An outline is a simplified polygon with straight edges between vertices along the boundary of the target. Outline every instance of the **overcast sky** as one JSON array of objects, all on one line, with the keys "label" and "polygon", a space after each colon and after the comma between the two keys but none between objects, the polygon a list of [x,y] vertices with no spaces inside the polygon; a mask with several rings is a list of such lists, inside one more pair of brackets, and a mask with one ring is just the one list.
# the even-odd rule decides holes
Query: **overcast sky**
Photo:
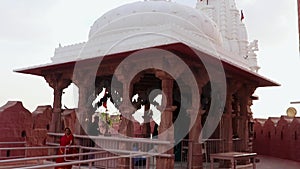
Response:
[{"label": "overcast sky", "polygon": [[[23,102],[24,107],[31,111],[35,110],[38,105],[52,105],[53,99],[52,90],[43,78],[31,75],[20,74],[12,71],[15,69],[22,68],[51,62],[50,59],[54,54],[54,50],[60,42],[63,46],[86,41],[87,39],[89,30],[95,20],[108,11],[123,4],[130,2],[135,2],[135,0],[111,0],[107,1],[91,0],[87,1],[71,0],[0,0],[0,54],[1,58],[0,75],[1,79],[0,88],[0,107],[8,101],[18,100]],[[255,93],[259,98],[252,107],[254,113],[254,117],[260,117],[279,116],[285,114],[287,108],[293,106],[300,112],[300,105],[291,105],[290,102],[300,100],[300,78],[298,74],[300,72],[299,59],[297,16],[297,0],[236,0],[238,9],[243,9],[245,18],[243,21],[247,28],[248,32],[249,42],[255,39],[259,40],[258,62],[261,67],[259,71],[260,74],[281,84],[279,87],[258,88]],[[176,0],[176,2],[194,7],[197,0]],[[71,103],[65,103],[65,105],[72,107]]]}]

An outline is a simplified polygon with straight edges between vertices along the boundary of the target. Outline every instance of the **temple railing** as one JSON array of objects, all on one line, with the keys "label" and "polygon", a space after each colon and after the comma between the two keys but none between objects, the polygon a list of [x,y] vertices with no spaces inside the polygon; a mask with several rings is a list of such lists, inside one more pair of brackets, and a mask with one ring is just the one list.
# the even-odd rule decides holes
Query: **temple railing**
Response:
[{"label": "temple railing", "polygon": [[[219,153],[224,152],[225,144],[225,140],[223,139],[208,139],[203,143],[202,144],[202,153],[204,162],[209,162],[210,160],[210,154]],[[189,145],[188,147],[190,141],[186,139],[181,142],[181,161],[184,162],[188,162],[189,158]],[[232,140],[233,142],[233,151],[240,152],[242,152],[242,146],[243,140],[239,138],[236,138]]]},{"label": "temple railing", "polygon": [[[12,158],[25,157],[27,153],[23,148],[23,150],[19,150],[13,149],[7,148],[9,149],[3,150],[0,149],[0,159],[7,159]],[[0,148],[3,147],[24,147],[26,146],[26,142],[24,141],[14,141],[10,142],[0,142]]]},{"label": "temple railing", "polygon": [[[210,154],[219,153],[224,151],[225,140],[221,139],[208,139],[203,143],[202,144],[202,153],[204,162],[209,162],[210,158]],[[181,159],[182,163],[184,163],[188,162],[189,159],[191,159],[191,155],[189,151],[189,144],[191,141],[186,139],[181,142],[182,146],[181,155]]]},{"label": "temple railing", "polygon": [[[124,148],[128,148],[125,150],[132,150],[133,147],[135,143],[138,144],[140,151],[148,151],[152,149],[156,146],[169,146],[173,143],[169,141],[163,141],[155,139],[143,138],[131,138],[112,136],[105,136],[101,135],[97,136],[79,135],[74,135],[75,140],[75,144],[87,147],[91,147],[93,144],[94,146],[93,142],[99,147],[103,148],[104,149],[119,149],[121,143],[123,147]],[[61,137],[65,134],[61,133],[48,133],[48,136],[49,140],[58,140],[60,139],[56,139]],[[48,142],[48,144],[50,144],[54,142]],[[54,143],[60,143],[58,141]],[[126,146],[123,145],[125,144]]]},{"label": "temple railing", "polygon": [[[112,136],[105,136],[101,135],[97,136],[79,135],[74,135],[75,140],[75,144],[86,148],[82,150],[83,153],[87,152],[91,152],[91,148],[99,148],[105,151],[104,153],[98,154],[94,156],[92,155],[86,155],[82,157],[82,160],[88,160],[94,158],[100,159],[105,158],[113,158],[110,160],[104,160],[94,162],[94,166],[106,168],[117,168],[118,159],[120,159],[115,157],[123,155],[118,153],[119,151],[132,152],[137,152],[146,154],[150,157],[147,161],[145,156],[138,156],[138,158],[134,158],[133,161],[134,163],[138,161],[142,160],[141,165],[147,165],[145,164],[148,160],[150,166],[155,166],[155,159],[152,155],[156,153],[155,156],[160,155],[156,152],[158,152],[159,147],[173,147],[172,145],[173,143],[169,141],[163,141],[155,139],[143,138],[131,138]],[[62,133],[48,133],[49,140],[56,140],[65,134]],[[58,142],[55,143],[47,142],[48,145],[58,145]]]},{"label": "temple railing", "polygon": [[208,154],[208,158],[210,154],[224,152],[225,142],[225,140],[223,139],[208,139],[205,141],[206,145],[206,153]]},{"label": "temple railing", "polygon": [[[130,165],[133,166],[136,160],[143,160],[143,168],[155,168],[155,158],[159,156],[163,156],[167,157],[172,155],[157,153],[156,148],[160,145],[169,145],[171,142],[139,138],[134,139],[126,138],[121,138],[101,136],[87,136],[75,135],[75,139],[79,142],[88,144],[89,141],[94,140],[96,147],[77,145],[71,146],[78,149],[77,154],[71,154],[57,155],[57,149],[60,148],[59,143],[55,143],[47,142],[49,146],[29,147],[4,147],[0,148],[0,152],[4,152],[8,150],[13,151],[19,151],[21,150],[27,152],[33,150],[44,151],[48,152],[45,155],[32,157],[26,156],[26,152],[23,157],[14,157],[14,159],[0,159],[0,169],[8,164],[15,165],[13,168],[20,166],[20,168],[46,168],[49,166],[61,166],[69,164],[85,167],[94,166],[104,168],[116,168],[119,159],[124,158],[130,159]],[[209,154],[214,153],[222,152],[224,149],[224,140],[218,139],[208,139],[203,144],[203,155],[208,163],[209,161]],[[183,140],[182,143],[183,146],[181,166],[186,166],[189,159],[190,153],[188,150],[188,146],[189,140]],[[77,157],[71,161],[66,159],[65,163],[56,164],[54,160],[59,157]],[[238,142],[242,141],[239,139],[234,139],[235,151],[238,150]],[[63,133],[58,134],[56,133],[49,133],[49,137],[53,136],[56,137],[61,137]],[[139,148],[139,151],[130,148],[133,144],[137,144]],[[119,145],[128,145],[127,149],[119,149]],[[10,145],[17,142],[14,142],[1,143],[4,144]],[[25,145],[24,142],[19,142],[16,144]]]},{"label": "temple railing", "polygon": [[[154,164],[153,157],[171,157],[171,155],[151,152],[132,151],[120,150],[116,150],[110,149],[104,150],[101,148],[97,148],[78,146],[42,146],[40,147],[9,147],[13,149],[26,150],[30,150],[34,149],[37,150],[46,149],[50,151],[52,149],[57,149],[62,147],[67,148],[75,148],[80,149],[78,153],[58,155],[48,155],[32,157],[28,157],[11,159],[0,160],[0,168],[31,169],[54,167],[69,165],[79,166],[77,167],[84,166],[81,168],[86,168],[86,167],[90,168],[94,166],[100,167],[95,164],[98,163],[103,163],[107,165],[101,167],[106,168],[113,168],[107,164],[108,161],[116,161],[122,158],[130,158],[130,168],[134,167],[133,166],[133,162],[135,159],[139,159],[143,158],[145,161],[145,168],[148,169]],[[60,157],[62,157],[66,160],[62,163],[56,163],[52,160]],[[104,154],[108,151],[116,156],[102,157],[97,156],[103,154]],[[95,157],[91,159],[83,159],[83,156],[93,155]],[[67,157],[73,157],[73,160],[67,160]],[[6,150],[9,148],[1,148],[0,150]],[[86,148],[88,151],[84,153],[83,152]]]}]

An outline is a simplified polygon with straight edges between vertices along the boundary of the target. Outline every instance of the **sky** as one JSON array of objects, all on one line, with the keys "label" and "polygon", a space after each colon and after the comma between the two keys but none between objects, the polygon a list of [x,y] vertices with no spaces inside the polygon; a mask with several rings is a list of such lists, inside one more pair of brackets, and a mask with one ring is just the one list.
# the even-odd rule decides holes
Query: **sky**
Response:
[{"label": "sky", "polygon": [[[40,105],[52,105],[53,99],[53,91],[42,77],[12,72],[13,70],[52,62],[50,59],[54,54],[54,50],[60,44],[64,46],[76,43],[87,41],[89,30],[95,20],[108,11],[119,6],[137,0],[111,0],[107,1],[91,0],[88,1],[76,0],[0,0],[0,55],[1,59],[0,74],[1,79],[0,88],[0,107],[10,101],[22,101],[25,108],[32,112]],[[286,114],[287,108],[293,106],[300,112],[300,104],[290,104],[291,101],[300,101],[300,79],[297,75],[300,70],[297,9],[296,0],[236,0],[237,8],[243,11],[245,17],[243,21],[247,28],[249,41],[257,39],[259,50],[257,53],[258,63],[261,68],[258,73],[282,85],[279,87],[271,87],[259,88],[254,92],[260,99],[253,102],[255,104],[251,107],[255,118],[277,117]],[[178,3],[194,7],[197,0],[172,0]],[[63,104],[70,108],[75,107],[74,102],[66,101],[63,94]],[[65,92],[72,93],[69,87]]]}]

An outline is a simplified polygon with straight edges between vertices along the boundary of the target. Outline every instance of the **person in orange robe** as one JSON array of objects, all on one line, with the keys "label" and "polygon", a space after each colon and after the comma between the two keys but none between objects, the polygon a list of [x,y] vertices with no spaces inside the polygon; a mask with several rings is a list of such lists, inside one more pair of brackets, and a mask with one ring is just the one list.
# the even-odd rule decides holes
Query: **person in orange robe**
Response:
[{"label": "person in orange robe", "polygon": [[[66,127],[64,131],[65,131],[65,135],[61,137],[60,142],[60,146],[69,146],[74,144],[74,136],[73,136],[71,131],[70,128]],[[65,147],[61,147],[61,149],[60,147],[57,154],[59,155],[63,155],[65,152],[66,147],[65,149]],[[65,166],[55,167],[55,169],[71,169],[72,167],[72,165],[69,165]],[[60,157],[56,159],[56,163],[60,163],[65,162],[65,158],[64,157]],[[74,149],[70,148],[67,148],[66,153],[69,154],[73,153],[72,150]],[[70,159],[69,157],[66,159]]]}]

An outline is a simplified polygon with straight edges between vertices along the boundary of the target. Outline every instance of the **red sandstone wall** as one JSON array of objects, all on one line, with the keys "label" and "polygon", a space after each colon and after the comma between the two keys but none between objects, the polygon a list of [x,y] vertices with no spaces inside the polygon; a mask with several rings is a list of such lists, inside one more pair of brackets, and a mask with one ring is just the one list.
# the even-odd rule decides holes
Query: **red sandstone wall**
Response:
[{"label": "red sandstone wall", "polygon": [[[31,113],[26,109],[23,106],[21,102],[11,101],[9,101],[9,102],[0,108],[0,138],[0,142],[18,142],[25,141],[30,137],[32,132],[31,132],[33,124]],[[24,155],[24,151],[16,151],[4,152],[2,151],[0,155],[1,155],[1,157],[11,156]],[[12,144],[10,145],[0,145],[2,147],[10,147],[23,146],[25,145],[16,144]]]},{"label": "red sandstone wall", "polygon": [[51,119],[52,111],[52,107],[48,105],[46,106],[38,106],[38,107],[32,114],[34,123],[33,125],[33,129],[45,129],[49,130]]},{"label": "red sandstone wall", "polygon": [[[278,118],[269,118],[264,124],[263,128],[263,132],[264,142],[259,144],[264,147],[264,152],[262,153],[261,154],[273,156],[275,152],[273,151],[275,150],[271,148],[274,147],[278,146],[278,142],[277,144],[275,137],[276,133],[276,129],[277,121],[280,119]],[[274,141],[271,141],[272,140]]]},{"label": "red sandstone wall", "polygon": [[76,131],[76,127],[75,126],[79,125],[75,122],[77,121],[76,118],[76,110],[74,109],[66,109],[68,110],[64,110],[62,114],[63,125],[62,126],[62,130],[66,127],[70,128],[73,133],[79,133],[79,131]]},{"label": "red sandstone wall", "polygon": [[296,161],[300,161],[300,118],[295,118],[291,123],[289,129],[290,141],[289,139],[290,154],[289,158],[292,160]]},{"label": "red sandstone wall", "polygon": [[260,151],[262,153],[260,154],[265,154],[265,146],[261,144],[265,139],[263,131],[263,125],[265,121],[266,120],[255,120],[254,127],[253,125],[254,130],[254,134],[253,147],[253,151],[256,152]]},{"label": "red sandstone wall", "polygon": [[279,118],[269,118],[263,123],[261,123],[261,120],[255,120],[254,129],[256,137],[254,139],[254,150],[259,154],[272,156],[280,158],[293,160],[296,161],[300,161],[300,118],[290,118],[286,116],[282,116]]},{"label": "red sandstone wall", "polygon": [[289,126],[292,120],[290,119],[293,119],[286,116],[282,116],[278,122],[277,127],[276,125],[276,130],[277,132],[276,137],[278,141],[279,146],[274,148],[276,149],[276,157],[278,157],[284,159],[289,159],[290,142],[291,138],[289,130]]},{"label": "red sandstone wall", "polygon": [[[48,105],[49,106],[38,106],[36,110],[32,113],[33,119],[33,124],[32,133],[30,138],[28,138],[28,145],[33,146],[45,146],[46,144],[47,137],[47,133],[50,127],[50,125],[52,114],[52,107]],[[27,155],[30,156],[47,155],[48,151],[46,150],[31,150],[29,151],[28,151]]]},{"label": "red sandstone wall", "polygon": [[[50,122],[51,120],[52,110],[51,106],[40,106],[32,113],[23,107],[22,103],[17,101],[9,101],[4,106],[0,107],[0,142],[18,142],[25,141],[27,146],[41,146],[45,145]],[[27,151],[27,156],[43,155],[47,155],[47,151],[43,151],[37,150],[39,151]],[[25,151],[11,151],[8,156],[25,156]],[[0,144],[1,147],[10,147],[23,146],[25,145],[16,144],[2,145]],[[2,158],[7,156],[8,152],[2,151],[0,155]]]}]

